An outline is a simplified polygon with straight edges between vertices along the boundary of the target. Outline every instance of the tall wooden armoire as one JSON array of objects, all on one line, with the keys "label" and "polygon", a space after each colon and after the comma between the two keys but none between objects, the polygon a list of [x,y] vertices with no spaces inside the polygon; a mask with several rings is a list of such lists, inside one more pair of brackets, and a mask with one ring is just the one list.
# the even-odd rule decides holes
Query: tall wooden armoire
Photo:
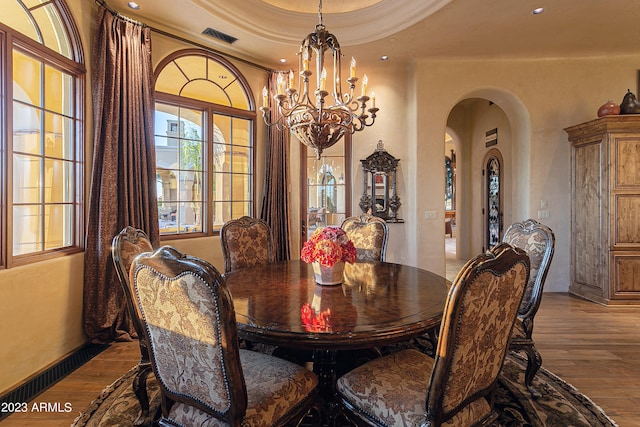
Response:
[{"label": "tall wooden armoire", "polygon": [[611,305],[640,305],[640,115],[622,115],[618,116],[607,116],[566,128],[571,146],[571,216],[570,271],[571,280],[569,292],[595,302]]}]

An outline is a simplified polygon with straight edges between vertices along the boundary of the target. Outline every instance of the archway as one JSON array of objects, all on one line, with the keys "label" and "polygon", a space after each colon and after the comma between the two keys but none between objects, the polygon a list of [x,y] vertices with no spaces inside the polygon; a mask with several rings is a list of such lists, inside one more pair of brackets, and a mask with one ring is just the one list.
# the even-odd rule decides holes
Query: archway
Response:
[{"label": "archway", "polygon": [[[520,99],[512,93],[499,88],[478,88],[459,99],[449,112],[446,125],[446,132],[455,140],[456,150],[456,266],[482,251],[484,222],[482,210],[483,198],[483,184],[482,173],[485,154],[494,146],[493,139],[488,139],[487,134],[493,135],[493,130],[497,130],[495,143],[505,157],[504,182],[505,210],[504,219],[505,225],[528,214],[530,203],[527,190],[530,182],[530,170],[529,159],[531,135],[531,129],[529,113]],[[452,270],[451,260],[447,260],[447,271]]]}]

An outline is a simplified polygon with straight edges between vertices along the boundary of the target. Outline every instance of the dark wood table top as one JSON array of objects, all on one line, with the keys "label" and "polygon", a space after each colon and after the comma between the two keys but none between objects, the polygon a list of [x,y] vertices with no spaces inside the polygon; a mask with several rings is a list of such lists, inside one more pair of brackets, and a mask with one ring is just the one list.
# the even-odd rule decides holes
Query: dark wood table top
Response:
[{"label": "dark wood table top", "polygon": [[432,329],[439,326],[450,282],[438,275],[415,267],[385,262],[359,262],[345,265],[344,281],[341,285],[325,286],[316,284],[312,266],[297,260],[238,270],[224,276],[233,298],[240,337],[251,341],[277,345],[288,345],[303,349],[318,349],[331,350],[368,348],[400,341],[423,334]]}]

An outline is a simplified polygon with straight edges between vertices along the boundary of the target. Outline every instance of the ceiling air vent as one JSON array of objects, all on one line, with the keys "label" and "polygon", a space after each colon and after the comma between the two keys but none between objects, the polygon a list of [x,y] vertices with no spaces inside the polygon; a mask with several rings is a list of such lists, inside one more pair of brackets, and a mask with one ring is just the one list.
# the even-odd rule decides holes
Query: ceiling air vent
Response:
[{"label": "ceiling air vent", "polygon": [[231,36],[209,27],[204,30],[203,33],[204,34],[230,44],[234,43],[234,42],[238,39],[232,36]]}]

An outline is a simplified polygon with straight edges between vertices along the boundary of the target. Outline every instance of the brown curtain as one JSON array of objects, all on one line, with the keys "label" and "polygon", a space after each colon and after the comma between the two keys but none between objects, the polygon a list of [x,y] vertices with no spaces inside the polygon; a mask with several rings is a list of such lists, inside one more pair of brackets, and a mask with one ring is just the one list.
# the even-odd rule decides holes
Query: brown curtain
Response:
[{"label": "brown curtain", "polygon": [[113,237],[123,228],[128,225],[145,230],[155,247],[159,242],[158,217],[156,201],[155,172],[155,151],[153,139],[153,80],[151,60],[150,29],[99,6],[92,62],[92,86],[94,121],[94,151],[86,242],[84,281],[84,328],[92,343],[106,343],[116,340],[130,340],[136,336],[126,305],[122,289],[114,268],[110,250]]},{"label": "brown curtain", "polygon": [[[290,250],[289,209],[288,190],[289,183],[288,170],[288,160],[289,132],[285,130],[281,131],[274,126],[269,126],[267,147],[265,187],[261,214],[261,218],[270,226],[274,240],[275,261],[290,260]],[[277,77],[279,73],[274,71],[269,76],[269,93],[273,93],[277,86]],[[275,117],[273,101],[271,100],[270,123],[274,122]]]}]

